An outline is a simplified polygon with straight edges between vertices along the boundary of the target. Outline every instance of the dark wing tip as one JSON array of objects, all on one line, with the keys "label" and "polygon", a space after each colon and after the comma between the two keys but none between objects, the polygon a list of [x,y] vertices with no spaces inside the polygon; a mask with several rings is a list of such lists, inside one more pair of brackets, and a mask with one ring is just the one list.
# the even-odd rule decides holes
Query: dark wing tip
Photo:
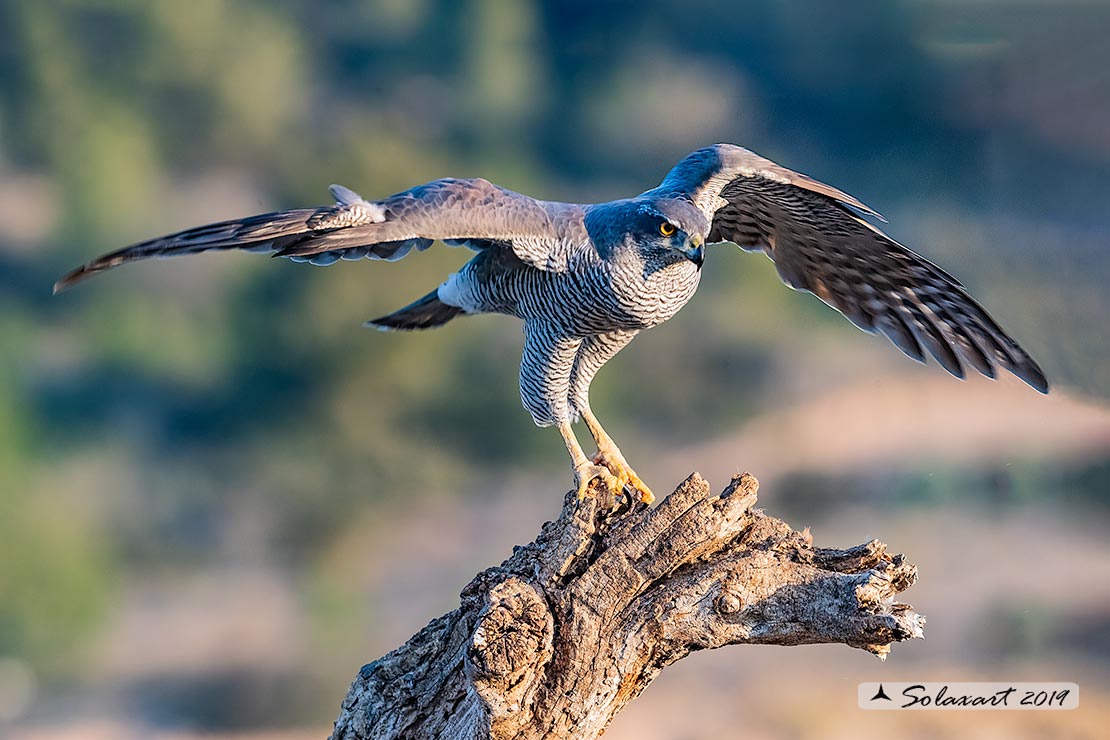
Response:
[{"label": "dark wing tip", "polygon": [[1026,356],[1022,362],[1016,364],[1011,368],[1011,372],[1030,386],[1041,393],[1047,395],[1050,390],[1050,386],[1044,373],[1032,359]]},{"label": "dark wing tip", "polygon": [[966,379],[966,372],[959,358],[946,344],[947,352],[943,351],[939,354],[932,352],[932,347],[929,348],[930,352],[940,365],[949,373],[953,376],[962,380]]},{"label": "dark wing tip", "polygon": [[52,294],[56,295],[67,290],[92,275],[95,271],[89,269],[89,265],[84,265],[67,273],[56,281],[53,286]]},{"label": "dark wing tip", "polygon": [[54,295],[64,291],[93,276],[134,259],[134,247],[106,254],[68,272],[55,282],[53,289]]}]

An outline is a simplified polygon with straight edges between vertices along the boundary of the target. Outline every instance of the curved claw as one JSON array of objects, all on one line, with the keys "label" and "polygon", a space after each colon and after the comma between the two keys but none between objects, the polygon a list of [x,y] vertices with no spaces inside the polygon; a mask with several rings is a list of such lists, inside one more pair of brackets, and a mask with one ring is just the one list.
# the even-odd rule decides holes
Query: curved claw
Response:
[{"label": "curved claw", "polygon": [[655,500],[655,496],[649,487],[639,477],[632,469],[626,466],[623,471],[624,475],[618,477],[626,477],[625,482],[635,491],[639,494],[640,501],[649,505]]}]

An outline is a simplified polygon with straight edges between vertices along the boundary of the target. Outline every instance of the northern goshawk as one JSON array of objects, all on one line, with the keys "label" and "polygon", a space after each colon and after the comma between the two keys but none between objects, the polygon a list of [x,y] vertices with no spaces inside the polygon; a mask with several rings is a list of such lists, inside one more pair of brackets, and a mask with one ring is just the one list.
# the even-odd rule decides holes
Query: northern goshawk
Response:
[{"label": "northern goshawk", "polygon": [[[690,299],[698,288],[706,245],[731,241],[747,251],[762,251],[773,260],[783,281],[793,288],[812,292],[868,332],[881,332],[908,356],[923,362],[926,350],[951,374],[963,378],[965,362],[987,377],[1004,367],[1041,392],[1048,392],[1046,378],[1033,360],[948,273],[882,233],[861,216],[882,217],[851,196],[734,145],[720,144],[694,151],[675,166],[658,186],[632,198],[591,205],[539,201],[478,179],[439,179],[380,200],[368,201],[343,186],[331,186],[335,205],[270,213],[198,227],[115,251],[72,271],[56,283],[55,292],[99,272],[137,259],[239,248],[319,265],[362,258],[396,260],[439,241],[476,250],[477,255],[437,288],[402,309],[367,324],[385,330],[416,330],[441,326],[459,315],[496,312],[521,318],[525,337],[520,376],[521,399],[538,426],[557,425],[571,456],[579,495],[598,477],[616,495],[628,484],[648,503],[654,498],[589,408],[589,387],[597,371],[640,332],[672,318]],[[570,425],[580,417],[597,443],[598,453],[591,461],[578,442]]]}]

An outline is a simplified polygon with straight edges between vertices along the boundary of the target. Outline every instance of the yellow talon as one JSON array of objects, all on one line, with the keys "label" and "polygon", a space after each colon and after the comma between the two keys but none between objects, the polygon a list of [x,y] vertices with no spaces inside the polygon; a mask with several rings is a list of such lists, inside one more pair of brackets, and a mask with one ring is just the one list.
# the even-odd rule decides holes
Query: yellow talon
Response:
[{"label": "yellow talon", "polygon": [[604,465],[619,482],[621,491],[626,484],[638,494],[641,502],[649,504],[655,500],[655,496],[650,489],[629,465],[613,440],[605,431],[591,411],[584,407],[581,411],[582,416],[597,444],[598,451],[593,460],[594,464]]},{"label": "yellow talon", "polygon": [[626,468],[628,476],[628,482],[634,490],[638,492],[641,502],[649,505],[656,499],[653,493],[649,488],[632,469]]},{"label": "yellow talon", "polygon": [[605,485],[611,496],[616,496],[621,493],[623,486],[622,482],[618,480],[607,467],[587,462],[575,469],[578,498],[581,501],[587,496],[590,484],[594,479],[600,478]]},{"label": "yellow talon", "polygon": [[578,443],[568,421],[558,425],[573,461],[574,472],[578,498],[582,500],[588,495],[590,483],[595,479],[600,478],[613,499],[622,496],[626,485],[638,495],[641,502],[649,504],[655,500],[655,496],[650,489],[627,463],[620,451],[588,411],[583,411],[583,415],[595,437],[599,450],[592,460],[588,459]]},{"label": "yellow talon", "polygon": [[603,465],[615,478],[619,483],[618,493],[626,486],[630,488],[639,496],[639,500],[646,504],[650,504],[656,499],[653,493],[647,485],[620,455],[619,450],[614,449],[610,451],[611,458],[599,451],[593,458],[593,463]]}]

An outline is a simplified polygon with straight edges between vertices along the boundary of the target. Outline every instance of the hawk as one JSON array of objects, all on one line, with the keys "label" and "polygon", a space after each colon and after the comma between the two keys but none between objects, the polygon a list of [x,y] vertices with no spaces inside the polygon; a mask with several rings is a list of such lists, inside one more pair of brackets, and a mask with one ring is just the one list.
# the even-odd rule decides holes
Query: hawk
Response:
[{"label": "hawk", "polygon": [[[632,198],[588,205],[537,200],[479,179],[438,179],[380,200],[369,201],[343,186],[330,187],[335,205],[275,212],[193,228],[108,253],[65,275],[55,285],[55,293],[95,274],[134,260],[236,248],[318,265],[364,258],[393,261],[440,241],[476,251],[474,258],[419,300],[366,324],[384,330],[420,330],[438,327],[462,315],[502,312],[523,321],[524,344],[520,375],[521,400],[537,425],[558,427],[571,457],[579,496],[598,478],[614,496],[628,486],[647,504],[655,498],[589,408],[589,387],[598,370],[642,331],[670,319],[693,297],[700,280],[707,245],[730,241],[745,250],[765,252],[789,287],[815,294],[863,330],[882,333],[907,355],[923,363],[927,351],[951,374],[963,378],[966,364],[992,379],[1000,366],[1044,394],[1049,386],[1037,364],[949,273],[887,236],[864,217],[882,220],[879,214],[848,194],[729,143],[695,150],[673,167],[658,186]],[[586,455],[571,427],[578,420],[584,421],[599,450],[592,459]]]}]

